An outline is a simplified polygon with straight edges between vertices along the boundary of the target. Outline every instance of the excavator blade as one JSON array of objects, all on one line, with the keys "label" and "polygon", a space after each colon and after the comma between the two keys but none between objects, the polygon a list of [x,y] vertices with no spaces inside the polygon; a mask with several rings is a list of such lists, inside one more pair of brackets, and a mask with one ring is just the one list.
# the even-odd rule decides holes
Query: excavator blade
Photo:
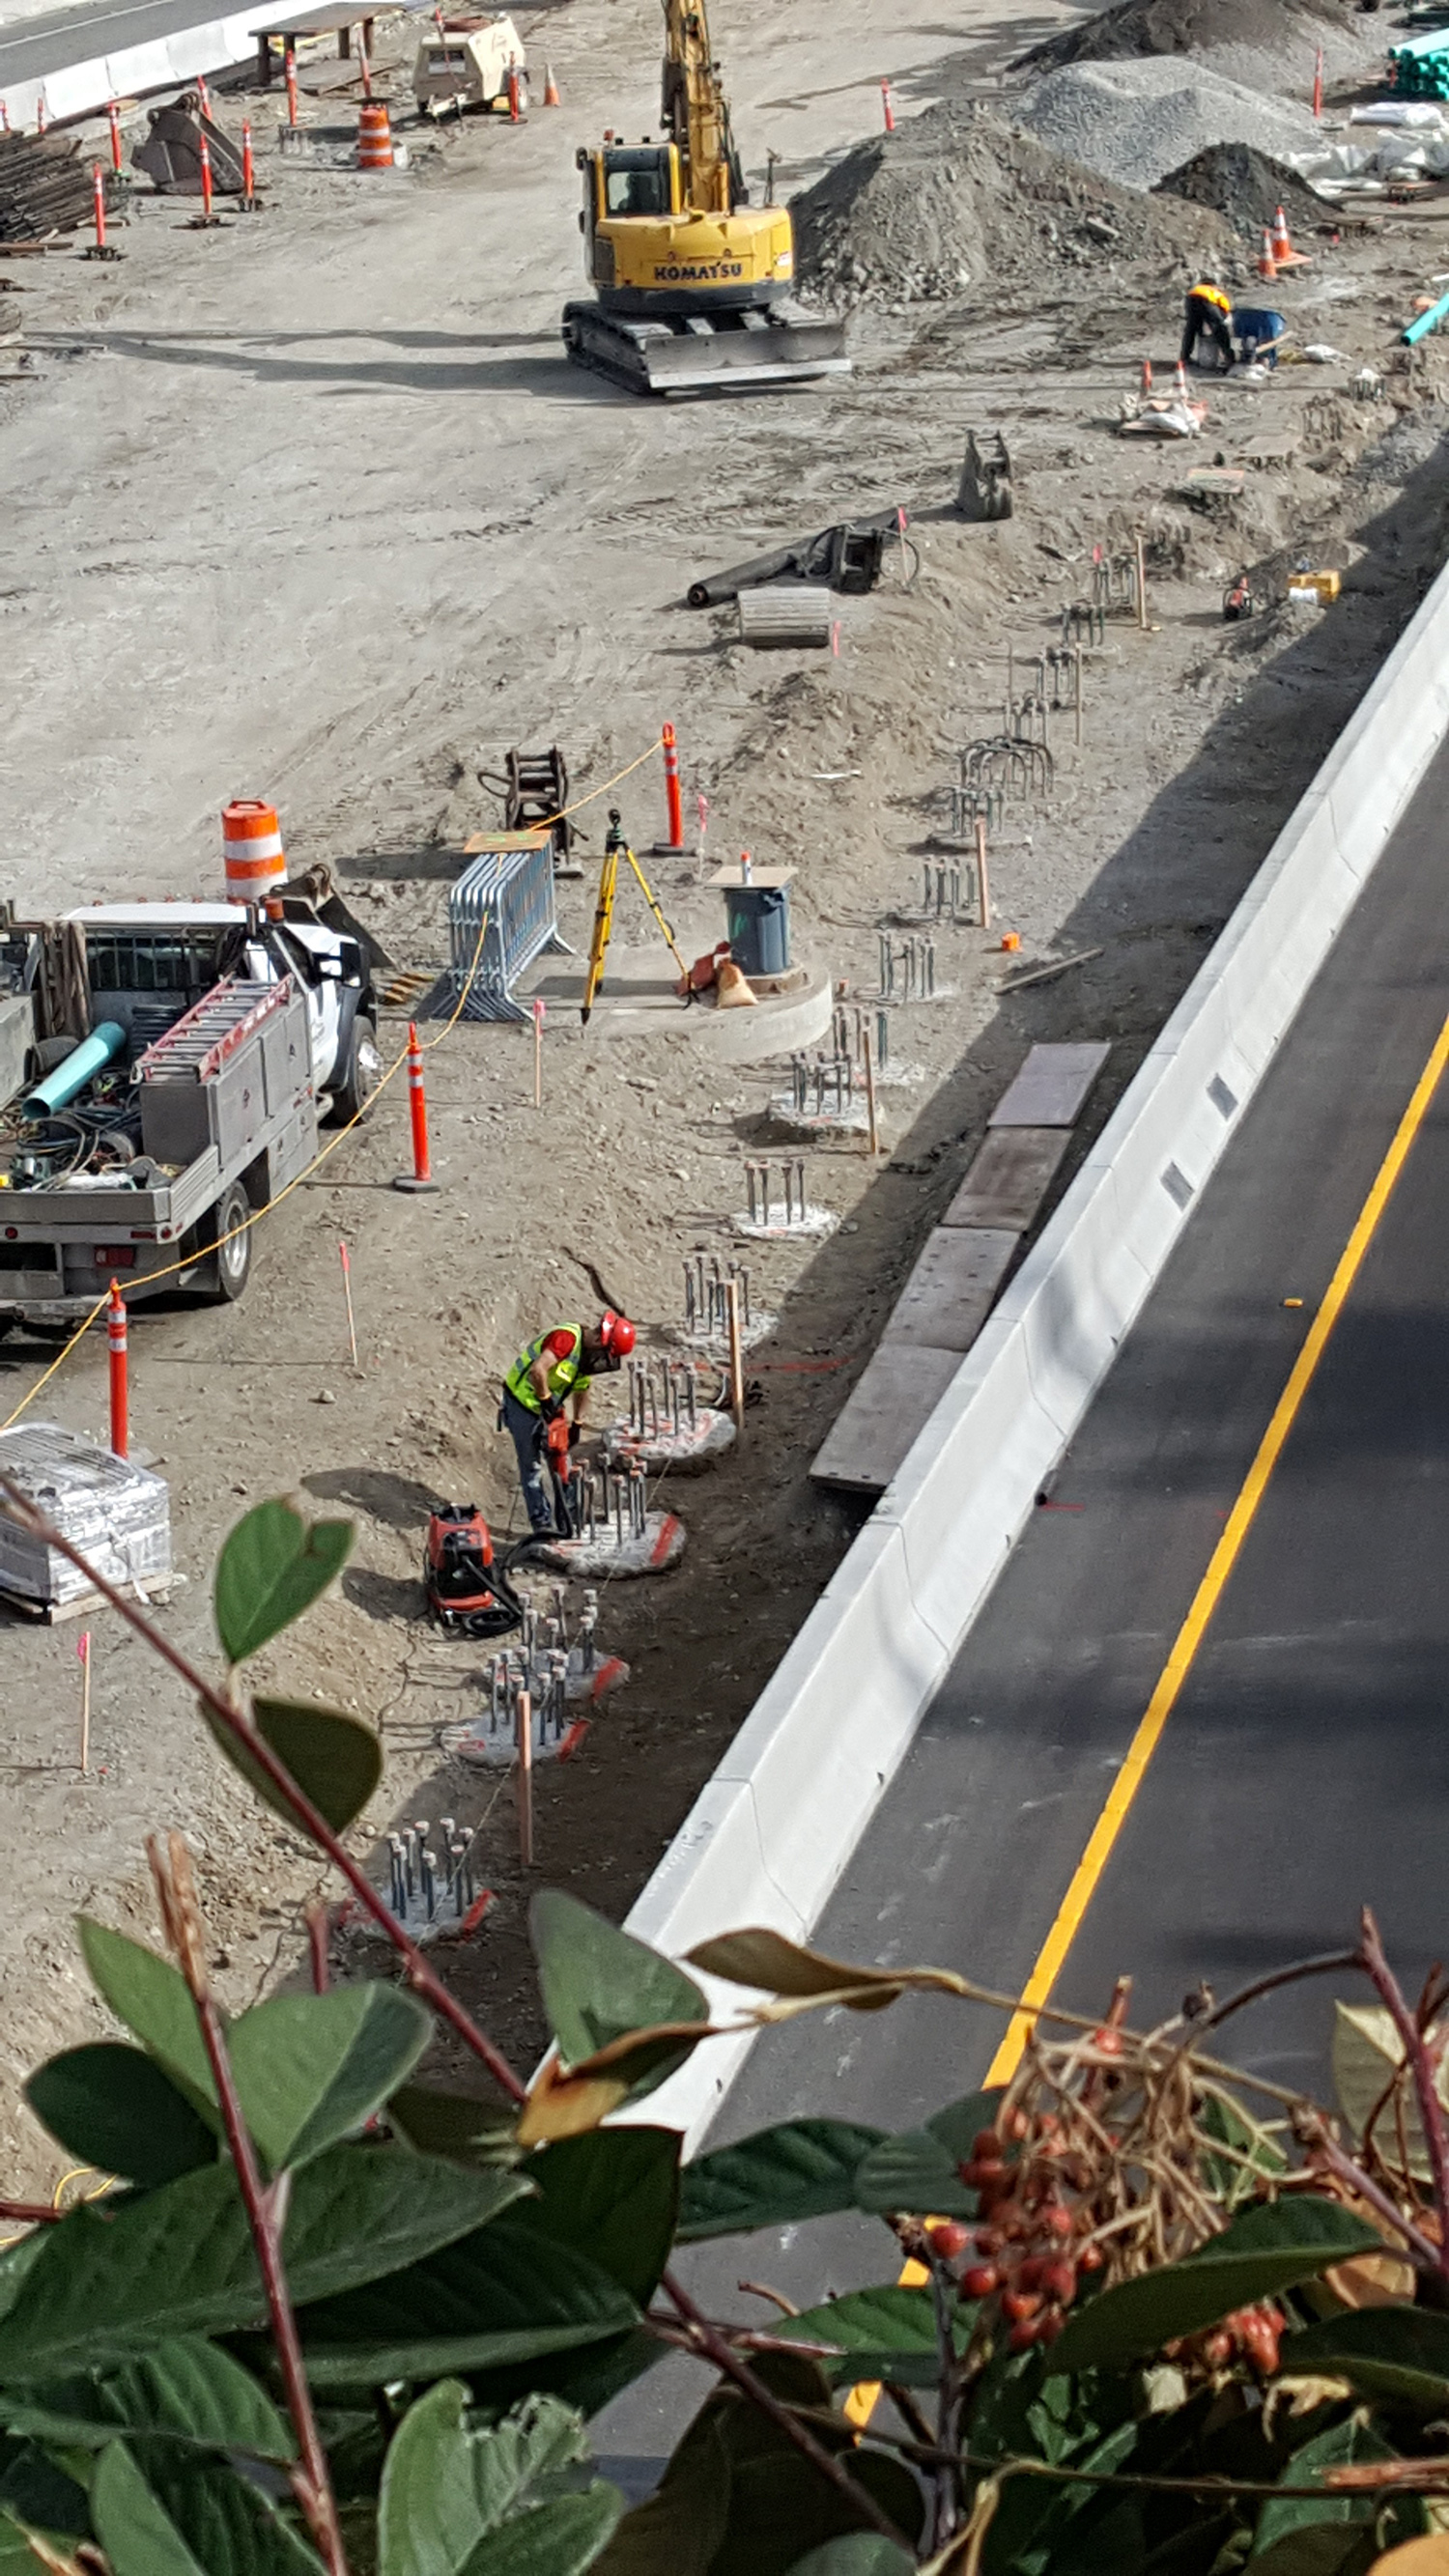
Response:
[{"label": "excavator blade", "polygon": [[604,373],[636,391],[669,397],[711,391],[746,391],[806,382],[851,371],[843,324],[792,311],[731,313],[669,321],[635,321],[607,312],[596,303],[579,302],[565,306],[562,331],[570,359]]}]

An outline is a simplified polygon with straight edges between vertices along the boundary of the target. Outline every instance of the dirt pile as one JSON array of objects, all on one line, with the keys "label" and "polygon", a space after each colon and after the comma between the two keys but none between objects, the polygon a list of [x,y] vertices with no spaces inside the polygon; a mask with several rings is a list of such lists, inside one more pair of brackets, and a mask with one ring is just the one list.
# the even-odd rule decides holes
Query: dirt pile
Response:
[{"label": "dirt pile", "polygon": [[1118,0],[1118,4],[1050,37],[1017,58],[1018,66],[1047,67],[1133,56],[1200,53],[1207,48],[1233,44],[1258,49],[1278,48],[1286,37],[1311,41],[1318,25],[1345,22],[1350,14],[1343,0],[1319,0],[1312,8],[1300,0]]},{"label": "dirt pile", "polygon": [[898,304],[955,298],[971,287],[1042,290],[1081,272],[1101,273],[1122,262],[1199,258],[1223,245],[1221,226],[1209,211],[1119,188],[976,108],[941,104],[890,137],[881,135],[847,153],[815,186],[792,199],[799,282],[804,290],[854,303]]},{"label": "dirt pile", "polygon": [[1245,234],[1254,235],[1272,223],[1277,207],[1282,206],[1292,231],[1305,230],[1328,219],[1331,211],[1292,169],[1249,145],[1233,143],[1208,147],[1158,181],[1154,193],[1168,195],[1215,210]]}]

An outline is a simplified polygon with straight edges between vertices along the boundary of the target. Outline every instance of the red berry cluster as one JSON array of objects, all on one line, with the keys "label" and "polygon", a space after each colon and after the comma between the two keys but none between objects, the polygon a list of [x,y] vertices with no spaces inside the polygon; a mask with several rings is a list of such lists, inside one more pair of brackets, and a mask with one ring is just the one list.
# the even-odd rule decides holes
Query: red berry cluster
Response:
[{"label": "red berry cluster", "polygon": [[1239,2352],[1263,2379],[1275,2375],[1285,2320],[1280,2310],[1269,2302],[1233,2311],[1218,2327],[1190,2341],[1165,2347],[1168,2358],[1193,2357],[1213,2371],[1225,2368]]},{"label": "red berry cluster", "polygon": [[1019,2351],[1057,2339],[1083,2273],[1100,2269],[1104,2257],[1096,2245],[1084,2241],[1094,2224],[1091,2208],[1079,2199],[1070,2204],[1064,2193],[1059,2123],[1052,2113],[1040,2113],[1033,2122],[1018,2110],[1007,2114],[1004,2124],[1021,2153],[1009,2163],[1001,2130],[989,2127],[976,2134],[971,2158],[958,2167],[962,2180],[979,2193],[980,2217],[974,2228],[957,2221],[937,2223],[926,2232],[930,2249],[939,2261],[954,2264],[967,2252],[974,2254],[957,2275],[962,2294],[971,2299],[998,2297],[1011,2349]]}]

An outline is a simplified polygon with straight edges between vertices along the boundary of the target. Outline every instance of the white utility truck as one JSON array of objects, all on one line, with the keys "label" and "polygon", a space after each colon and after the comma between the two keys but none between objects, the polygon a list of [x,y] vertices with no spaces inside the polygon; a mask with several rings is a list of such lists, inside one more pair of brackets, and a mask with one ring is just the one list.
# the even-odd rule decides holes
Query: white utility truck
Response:
[{"label": "white utility truck", "polygon": [[175,901],[87,905],[45,924],[0,920],[0,1323],[64,1324],[84,1314],[114,1275],[131,1303],[149,1288],[186,1287],[226,1302],[241,1296],[252,1262],[256,1229],[236,1230],[314,1159],[319,1120],[346,1122],[361,1111],[380,1074],[371,968],[363,941],[329,926],[307,896],[288,891],[264,905]]}]

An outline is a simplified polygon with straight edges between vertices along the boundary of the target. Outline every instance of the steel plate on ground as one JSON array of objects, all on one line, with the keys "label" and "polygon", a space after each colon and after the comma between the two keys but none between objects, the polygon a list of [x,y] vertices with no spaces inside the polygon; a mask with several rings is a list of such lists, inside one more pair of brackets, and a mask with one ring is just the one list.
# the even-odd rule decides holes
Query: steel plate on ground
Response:
[{"label": "steel plate on ground", "polygon": [[950,1350],[963,1355],[980,1332],[1021,1240],[1015,1229],[937,1228],[928,1239],[897,1302],[882,1337],[881,1349],[891,1345]]},{"label": "steel plate on ground", "polygon": [[814,1481],[862,1493],[879,1494],[890,1482],[962,1363],[959,1352],[898,1343],[883,1344],[871,1359],[809,1470]]},{"label": "steel plate on ground", "polygon": [[989,1130],[974,1160],[941,1219],[946,1227],[1008,1229],[1023,1234],[1034,1222],[1070,1140],[1070,1129],[1058,1127],[1007,1127]]},{"label": "steel plate on ground", "polygon": [[1021,1070],[991,1114],[988,1127],[1069,1127],[1074,1123],[1110,1051],[1107,1042],[1043,1043],[1033,1045]]}]

